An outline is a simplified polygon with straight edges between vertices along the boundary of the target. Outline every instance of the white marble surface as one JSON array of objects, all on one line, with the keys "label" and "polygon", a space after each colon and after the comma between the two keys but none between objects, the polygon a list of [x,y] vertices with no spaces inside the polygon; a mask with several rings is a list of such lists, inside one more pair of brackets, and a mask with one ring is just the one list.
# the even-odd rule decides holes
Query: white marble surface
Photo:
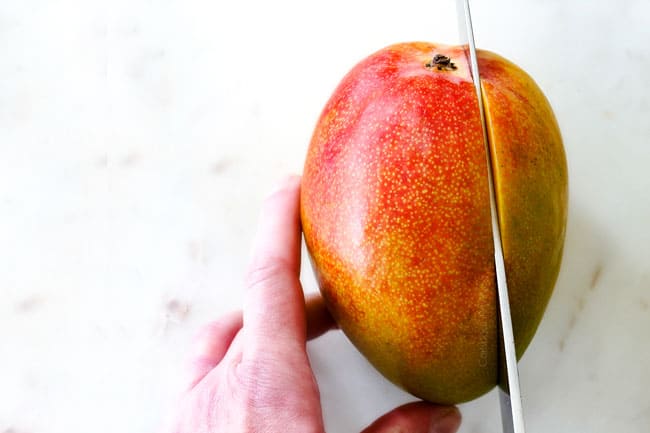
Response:
[{"label": "white marble surface", "polygon": [[[345,72],[362,57],[388,44],[408,40],[456,41],[454,2],[379,1],[372,3],[335,0],[320,3],[288,1],[115,0],[25,0],[0,2],[0,433],[77,433],[154,432],[170,408],[190,335],[203,323],[241,304],[241,279],[260,201],[272,182],[288,172],[300,172],[313,125],[328,96]],[[537,1],[475,0],[474,15],[478,44],[513,59],[535,77],[555,108],[564,135],[570,170],[570,215],[564,264],[555,292],[535,340],[519,366],[529,432],[647,432],[650,425],[650,185],[650,4],[646,1]],[[331,333],[309,345],[320,386],[328,432],[354,432],[408,397],[374,372],[340,333]],[[464,433],[501,431],[494,393],[462,406]],[[304,276],[306,290],[317,290],[307,267]]]}]

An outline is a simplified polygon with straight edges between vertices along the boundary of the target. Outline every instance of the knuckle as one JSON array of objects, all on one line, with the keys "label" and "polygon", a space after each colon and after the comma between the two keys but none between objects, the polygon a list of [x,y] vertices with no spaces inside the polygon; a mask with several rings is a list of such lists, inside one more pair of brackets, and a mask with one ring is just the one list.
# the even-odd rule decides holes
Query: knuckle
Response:
[{"label": "knuckle", "polygon": [[263,260],[258,260],[251,265],[246,276],[245,283],[248,289],[254,289],[267,287],[271,286],[272,287],[284,282],[291,276],[289,265],[284,258],[276,257],[270,257]]},{"label": "knuckle", "polygon": [[[298,358],[286,360],[283,368],[276,368],[283,363],[280,359],[241,359],[236,363],[231,364],[227,370],[226,384],[228,400],[235,403],[238,408],[240,431],[298,431],[306,433],[322,432],[309,416],[310,402],[319,401],[318,387],[312,373],[309,378],[305,375],[304,366],[306,361]],[[290,421],[296,424],[291,427],[286,423]]]},{"label": "knuckle", "polygon": [[282,393],[276,392],[276,385],[279,381],[274,376],[273,372],[261,362],[257,360],[243,361],[236,365],[231,371],[231,388],[236,393],[237,398],[244,407],[255,410],[272,408],[276,406],[278,402],[278,398]]}]

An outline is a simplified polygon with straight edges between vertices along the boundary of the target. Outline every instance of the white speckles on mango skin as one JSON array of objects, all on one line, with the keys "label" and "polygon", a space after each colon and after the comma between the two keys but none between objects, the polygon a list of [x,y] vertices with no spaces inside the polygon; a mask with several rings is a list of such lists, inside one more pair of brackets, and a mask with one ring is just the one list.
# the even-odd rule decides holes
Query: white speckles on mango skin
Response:
[{"label": "white speckles on mango skin", "polygon": [[[304,171],[301,204],[303,229],[324,297],[342,329],[366,357],[388,378],[421,398],[442,403],[465,401],[488,391],[496,382],[496,321],[493,261],[485,155],[476,97],[462,49],[419,43],[389,47],[363,61],[345,77],[324,109],[313,136]],[[436,53],[448,55],[459,67],[455,72],[424,68],[424,64]]]}]

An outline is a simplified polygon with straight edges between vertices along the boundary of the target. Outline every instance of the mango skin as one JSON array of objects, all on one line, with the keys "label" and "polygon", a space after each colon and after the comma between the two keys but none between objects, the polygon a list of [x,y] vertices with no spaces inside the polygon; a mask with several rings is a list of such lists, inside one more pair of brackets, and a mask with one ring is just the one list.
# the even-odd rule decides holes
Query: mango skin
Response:
[{"label": "mango skin", "polygon": [[[498,376],[496,295],[486,162],[477,100],[463,48],[417,42],[390,46],[366,58],[346,75],[324,108],[314,132],[306,158],[301,191],[301,220],[308,251],[324,298],[334,318],[351,341],[384,376],[413,395],[435,403],[454,404],[476,398],[497,385]],[[560,266],[567,212],[567,169],[560,133],[548,102],[531,78],[513,64],[492,53],[481,51],[479,57],[494,164],[495,180],[518,356],[522,355],[533,336],[550,297]],[[450,57],[457,69],[426,67],[436,52]]]}]

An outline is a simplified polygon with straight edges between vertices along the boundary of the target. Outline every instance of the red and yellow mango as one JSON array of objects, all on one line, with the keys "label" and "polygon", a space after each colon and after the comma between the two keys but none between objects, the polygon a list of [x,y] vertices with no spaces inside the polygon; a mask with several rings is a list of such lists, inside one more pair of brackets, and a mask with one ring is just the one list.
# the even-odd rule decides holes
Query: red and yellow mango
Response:
[{"label": "red and yellow mango", "polygon": [[[323,110],[312,137],[305,164],[301,192],[301,219],[306,242],[323,297],[339,326],[366,358],[388,379],[418,397],[437,403],[455,403],[470,400],[490,390],[498,383],[497,308],[486,155],[477,98],[464,48],[426,43],[405,43],[388,47],[364,59],[345,76]],[[534,81],[522,69],[494,53],[478,50],[478,56],[517,352],[521,356],[533,337],[551,295],[560,268],[567,213],[567,166],[559,129],[549,103]]]}]

